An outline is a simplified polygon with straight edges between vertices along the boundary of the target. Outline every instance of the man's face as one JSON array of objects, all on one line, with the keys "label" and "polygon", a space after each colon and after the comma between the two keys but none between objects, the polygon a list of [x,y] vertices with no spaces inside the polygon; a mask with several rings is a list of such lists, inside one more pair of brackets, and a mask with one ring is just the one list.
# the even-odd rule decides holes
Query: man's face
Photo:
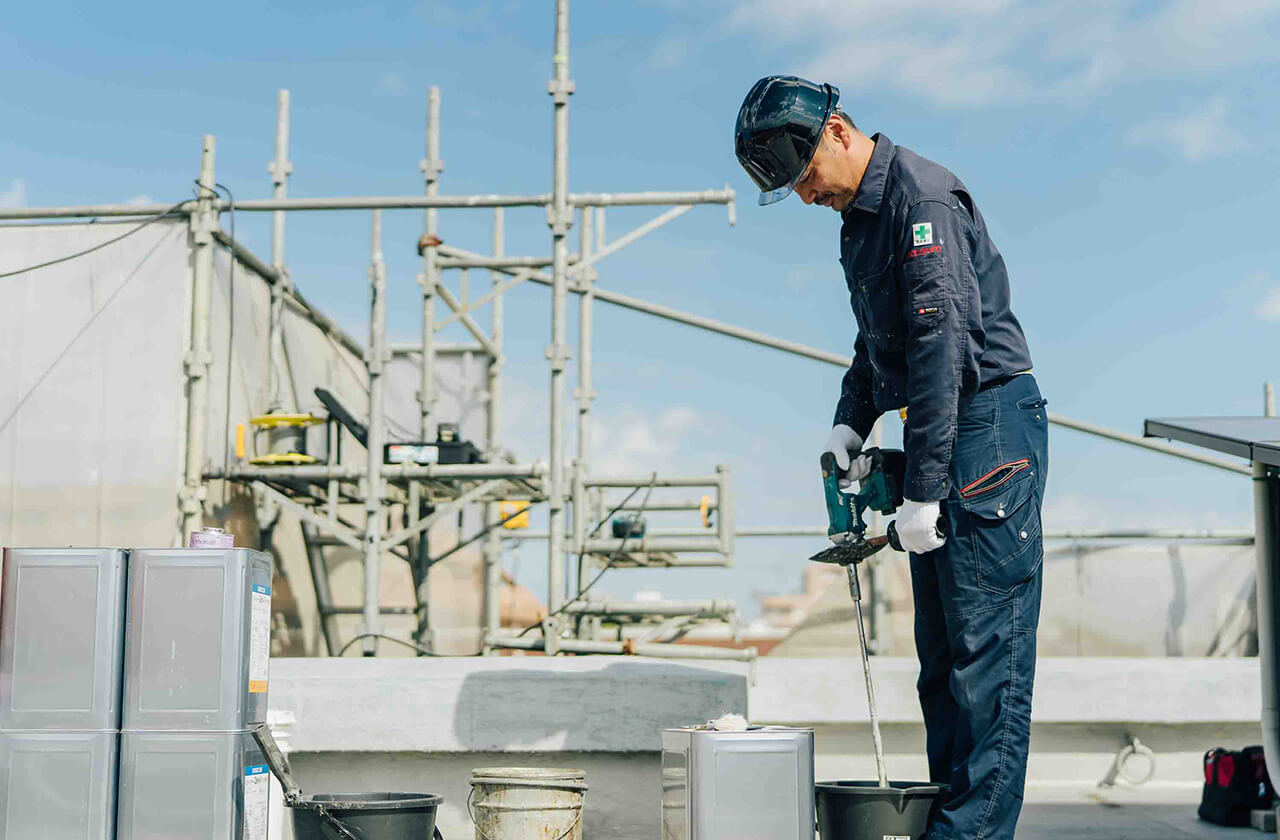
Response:
[{"label": "man's face", "polygon": [[819,204],[841,213],[854,198],[858,186],[857,177],[850,162],[844,137],[848,128],[842,123],[837,127],[829,123],[813,159],[805,173],[796,184],[795,191],[806,204]]}]

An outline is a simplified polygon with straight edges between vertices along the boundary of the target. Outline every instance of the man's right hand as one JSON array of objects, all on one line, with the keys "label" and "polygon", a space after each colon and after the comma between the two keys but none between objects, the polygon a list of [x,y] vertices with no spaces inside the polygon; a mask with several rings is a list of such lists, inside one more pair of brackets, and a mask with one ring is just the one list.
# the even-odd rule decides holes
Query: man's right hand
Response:
[{"label": "man's right hand", "polygon": [[863,443],[862,439],[849,425],[837,424],[832,428],[824,451],[832,453],[842,474],[838,481],[839,488],[843,491],[852,492],[852,484],[869,474],[871,466],[870,456],[859,454]]}]

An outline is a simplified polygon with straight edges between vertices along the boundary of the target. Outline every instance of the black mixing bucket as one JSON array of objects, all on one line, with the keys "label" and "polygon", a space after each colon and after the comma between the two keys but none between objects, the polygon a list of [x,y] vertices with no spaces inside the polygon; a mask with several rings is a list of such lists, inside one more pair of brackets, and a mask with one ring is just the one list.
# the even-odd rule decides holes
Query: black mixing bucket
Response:
[{"label": "black mixing bucket", "polygon": [[948,786],[924,782],[891,781],[886,789],[873,781],[829,781],[815,784],[816,805],[819,833],[822,840],[919,840],[926,835],[931,810],[939,796],[946,792]]},{"label": "black mixing bucket", "polygon": [[440,796],[417,793],[355,793],[303,795],[295,804],[291,804],[295,840],[349,840],[344,831],[362,840],[428,840],[439,835],[435,827],[437,809],[442,800]]}]

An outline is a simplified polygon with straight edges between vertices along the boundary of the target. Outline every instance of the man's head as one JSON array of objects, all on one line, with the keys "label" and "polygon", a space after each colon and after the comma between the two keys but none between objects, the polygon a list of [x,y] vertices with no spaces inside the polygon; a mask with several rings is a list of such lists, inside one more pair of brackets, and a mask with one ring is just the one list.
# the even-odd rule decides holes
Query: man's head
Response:
[{"label": "man's head", "polygon": [[839,91],[828,83],[820,85],[792,76],[772,76],[759,80],[747,95],[740,110],[735,129],[735,150],[739,161],[760,190],[760,205],[775,203],[796,190],[807,204],[818,203],[841,211],[852,200],[873,145],[837,107]]}]

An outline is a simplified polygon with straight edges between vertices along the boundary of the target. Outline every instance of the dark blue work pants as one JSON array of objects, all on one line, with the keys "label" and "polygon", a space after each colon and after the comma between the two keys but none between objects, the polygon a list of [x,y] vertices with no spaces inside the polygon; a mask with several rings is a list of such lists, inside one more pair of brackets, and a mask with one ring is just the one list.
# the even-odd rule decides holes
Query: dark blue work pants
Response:
[{"label": "dark blue work pants", "polygon": [[910,556],[915,612],[915,637],[921,672],[917,685],[927,731],[927,749],[931,780],[950,784],[951,790],[935,813],[928,840],[984,840],[1012,838],[1022,804],[1030,731],[1030,713],[1042,585],[1041,503],[1047,474],[1047,415],[1034,376],[1024,373],[961,402],[951,467],[951,492],[943,507],[951,529],[947,543],[935,552]]}]

